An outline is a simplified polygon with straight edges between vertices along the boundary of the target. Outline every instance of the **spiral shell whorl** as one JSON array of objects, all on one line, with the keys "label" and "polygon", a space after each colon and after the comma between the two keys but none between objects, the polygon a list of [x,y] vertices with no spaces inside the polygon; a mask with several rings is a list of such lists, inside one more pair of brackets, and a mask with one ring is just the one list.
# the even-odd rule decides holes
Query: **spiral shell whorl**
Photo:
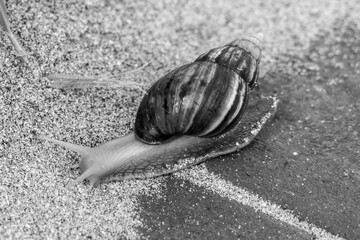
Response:
[{"label": "spiral shell whorl", "polygon": [[236,40],[228,44],[228,45],[232,45],[237,46],[240,48],[242,48],[247,51],[258,61],[260,61],[261,56],[261,52],[263,48],[264,42],[264,38],[263,33],[259,33],[252,35],[243,37],[243,38]]},{"label": "spiral shell whorl", "polygon": [[250,90],[255,87],[258,79],[259,73],[259,64],[261,57],[261,53],[263,46],[263,33],[259,33],[254,35],[245,37],[231,42],[221,47],[216,48],[209,51],[203,54],[194,61],[208,61],[216,63],[229,68],[238,74],[249,84]]},{"label": "spiral shell whorl", "polygon": [[236,73],[226,68],[214,63],[208,62],[195,62],[183,66],[172,71],[159,80],[153,85],[145,96],[140,104],[135,123],[135,133],[139,140],[152,144],[157,144],[162,142],[175,136],[189,135],[205,137],[217,136],[221,134],[234,126],[242,116],[247,105],[248,97],[248,86]]}]

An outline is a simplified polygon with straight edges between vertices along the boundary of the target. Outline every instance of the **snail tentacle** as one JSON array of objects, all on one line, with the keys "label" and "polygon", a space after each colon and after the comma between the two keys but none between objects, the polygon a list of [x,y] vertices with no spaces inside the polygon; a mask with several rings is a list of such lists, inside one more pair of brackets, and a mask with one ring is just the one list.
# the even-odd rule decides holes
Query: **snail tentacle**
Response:
[{"label": "snail tentacle", "polygon": [[63,146],[68,149],[76,152],[81,155],[85,157],[89,152],[92,149],[89,147],[83,146],[74,144],[67,142],[55,139],[50,138],[45,136],[39,136],[38,139],[39,139],[52,142],[58,145]]}]

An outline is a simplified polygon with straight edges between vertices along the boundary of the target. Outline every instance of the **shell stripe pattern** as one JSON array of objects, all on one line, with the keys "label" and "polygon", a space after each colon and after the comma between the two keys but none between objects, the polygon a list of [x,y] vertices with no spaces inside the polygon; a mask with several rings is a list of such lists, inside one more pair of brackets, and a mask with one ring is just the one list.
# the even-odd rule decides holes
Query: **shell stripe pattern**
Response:
[{"label": "shell stripe pattern", "polygon": [[247,104],[249,87],[246,82],[237,74],[228,68],[213,62],[205,61],[195,62],[180,67],[170,72],[155,83],[150,89],[141,102],[135,123],[135,133],[138,139],[144,142],[152,144],[156,144],[172,138],[175,136],[188,135],[207,137],[211,137],[220,135],[235,125],[243,114]]},{"label": "shell stripe pattern", "polygon": [[260,60],[258,56],[253,56],[252,53],[246,50],[247,48],[240,47],[236,44],[247,46],[247,45],[252,43],[245,39],[241,39],[239,43],[235,41],[224,46],[213,49],[205,53],[198,57],[195,61],[210,61],[229,68],[239,74],[243,79],[247,81],[250,89],[252,89],[256,84],[257,79],[259,74],[258,69],[258,65]]}]

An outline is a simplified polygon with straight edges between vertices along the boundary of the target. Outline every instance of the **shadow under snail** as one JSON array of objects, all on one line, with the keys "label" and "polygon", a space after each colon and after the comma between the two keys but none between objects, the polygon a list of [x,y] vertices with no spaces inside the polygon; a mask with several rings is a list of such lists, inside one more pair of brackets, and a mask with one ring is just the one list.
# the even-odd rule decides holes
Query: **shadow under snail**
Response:
[{"label": "shadow under snail", "polygon": [[69,185],[74,185],[86,179],[90,181],[91,186],[96,186],[103,182],[128,179],[153,177],[174,172],[199,163],[207,159],[236,151],[250,143],[255,137],[266,122],[274,115],[277,105],[277,100],[271,97],[258,99],[249,103],[249,92],[256,86],[259,74],[259,66],[264,37],[260,33],[252,36],[248,36],[204,53],[193,62],[174,69],[158,80],[149,90],[142,100],[138,109],[135,122],[135,132],[107,142],[93,148],[82,146],[45,137],[39,137],[65,147],[76,152],[81,155],[82,159],[78,165],[82,174]]}]

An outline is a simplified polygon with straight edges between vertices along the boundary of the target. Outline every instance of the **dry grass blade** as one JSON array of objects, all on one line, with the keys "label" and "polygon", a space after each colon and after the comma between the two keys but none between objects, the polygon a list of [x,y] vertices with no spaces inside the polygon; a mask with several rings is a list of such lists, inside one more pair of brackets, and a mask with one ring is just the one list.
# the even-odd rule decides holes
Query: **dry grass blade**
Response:
[{"label": "dry grass blade", "polygon": [[142,90],[141,84],[135,82],[127,81],[121,81],[110,79],[103,79],[102,77],[86,76],[71,75],[63,74],[54,74],[47,76],[47,78],[54,81],[50,86],[54,88],[65,89],[82,89],[96,87],[112,88],[127,87],[133,87],[138,88]]},{"label": "dry grass blade", "polygon": [[17,51],[19,55],[18,56],[21,60],[23,62],[27,62],[26,55],[25,57],[25,52],[10,29],[10,25],[7,14],[6,13],[6,9],[3,1],[1,0],[0,1],[0,23],[1,25],[4,29],[16,51]]},{"label": "dry grass blade", "polygon": [[146,67],[151,61],[149,61],[142,66],[136,69],[124,72],[120,74],[111,76],[83,76],[63,74],[52,74],[47,76],[48,79],[53,80],[51,87],[55,88],[66,89],[80,89],[96,87],[113,88],[126,87],[137,88],[143,91],[142,87],[141,89],[142,84],[131,81],[121,81],[114,79],[123,75],[127,74],[131,74],[139,71]]},{"label": "dry grass blade", "polygon": [[142,66],[138,68],[131,70],[123,72],[117,75],[113,75],[112,77],[114,78],[115,77],[121,76],[125,74],[129,74],[138,72],[138,71],[142,70],[151,63],[152,60],[149,61]]}]

